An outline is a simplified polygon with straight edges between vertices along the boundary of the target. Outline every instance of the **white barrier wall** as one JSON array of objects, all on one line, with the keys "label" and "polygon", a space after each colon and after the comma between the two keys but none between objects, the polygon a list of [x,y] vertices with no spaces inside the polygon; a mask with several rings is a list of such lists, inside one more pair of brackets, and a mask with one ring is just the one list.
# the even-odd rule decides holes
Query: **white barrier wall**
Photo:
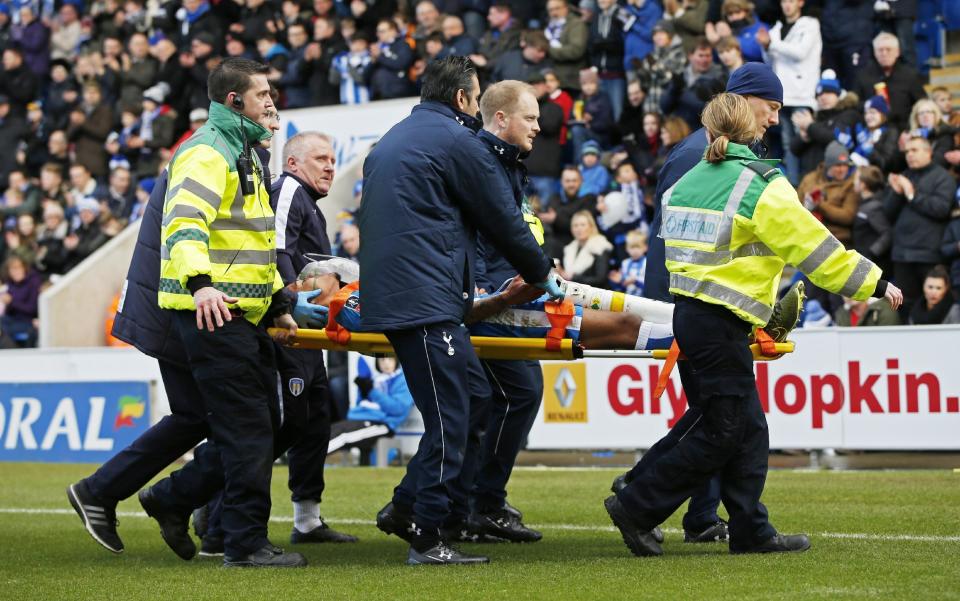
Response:
[{"label": "white barrier wall", "polygon": [[[771,448],[788,449],[844,448],[849,449],[953,450],[960,448],[960,326],[915,326],[888,328],[837,328],[797,331],[790,337],[798,343],[796,352],[777,361],[756,364],[758,392],[767,414]],[[544,362],[544,402],[529,438],[529,449],[624,449],[649,448],[681,417],[687,405],[676,369],[661,400],[651,400],[662,363],[656,361],[607,359],[576,362]]]}]

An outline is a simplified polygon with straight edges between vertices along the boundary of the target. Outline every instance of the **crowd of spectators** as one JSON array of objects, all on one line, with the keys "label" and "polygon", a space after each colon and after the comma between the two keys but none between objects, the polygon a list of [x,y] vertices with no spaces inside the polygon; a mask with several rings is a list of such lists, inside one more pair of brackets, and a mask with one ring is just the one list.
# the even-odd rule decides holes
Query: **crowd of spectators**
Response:
[{"label": "crowd of spectators", "polygon": [[[902,314],[878,316],[874,308],[813,290],[807,324],[936,323],[956,321],[960,271],[960,216],[956,192],[960,167],[960,119],[947,89],[926,90],[914,49],[915,0],[876,3],[839,0],[535,0],[511,3],[495,0],[0,0],[0,178],[1,344],[31,345],[36,339],[37,295],[46,283],[68,271],[140,216],[155,180],[177,146],[207,119],[207,73],[226,56],[243,56],[267,62],[281,109],[350,104],[417,95],[420,78],[427,63],[448,55],[467,55],[478,66],[483,84],[508,78],[532,83],[540,100],[541,132],[527,161],[530,203],[545,225],[548,247],[568,277],[642,294],[645,251],[657,174],[671,148],[697,128],[704,102],[724,87],[731,72],[750,60],[769,62],[785,86],[780,127],[769,130],[763,145],[799,190],[799,199],[844,243],[879,262],[908,297]],[[345,226],[347,248],[342,255],[355,254],[354,231]]]}]

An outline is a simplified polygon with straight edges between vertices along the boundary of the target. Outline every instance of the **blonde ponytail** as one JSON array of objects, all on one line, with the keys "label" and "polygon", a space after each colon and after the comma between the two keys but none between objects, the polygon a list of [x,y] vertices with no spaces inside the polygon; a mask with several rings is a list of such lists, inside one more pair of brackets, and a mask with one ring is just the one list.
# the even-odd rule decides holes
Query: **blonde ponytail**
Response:
[{"label": "blonde ponytail", "polygon": [[709,163],[717,163],[724,160],[729,139],[726,135],[721,135],[712,141],[708,147],[705,158]]},{"label": "blonde ponytail", "polygon": [[711,163],[716,163],[724,160],[729,143],[750,144],[757,138],[756,118],[747,100],[740,95],[724,92],[714,97],[706,106],[703,111],[701,121],[714,141],[709,145],[706,155],[706,160]]}]

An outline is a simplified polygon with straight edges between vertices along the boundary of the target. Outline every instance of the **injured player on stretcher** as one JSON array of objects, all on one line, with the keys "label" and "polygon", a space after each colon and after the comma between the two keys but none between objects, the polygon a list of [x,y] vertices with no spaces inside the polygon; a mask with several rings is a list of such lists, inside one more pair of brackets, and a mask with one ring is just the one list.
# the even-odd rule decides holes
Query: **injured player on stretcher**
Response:
[{"label": "injured player on stretcher", "polygon": [[[644,350],[669,349],[673,341],[672,304],[569,282],[564,282],[567,311],[570,315],[564,328],[564,337],[571,339],[585,349],[612,350],[627,349]],[[552,304],[541,289],[526,283],[518,276],[506,282],[496,293],[477,295],[464,323],[473,335],[508,338],[545,338],[549,333],[552,325],[548,316]],[[337,257],[318,257],[301,270],[297,282],[290,285],[298,292],[309,292],[311,303],[327,308],[337,297],[343,302],[335,317],[337,324],[352,332],[359,331],[361,322],[361,301],[358,266],[351,261]],[[778,341],[786,340],[786,331],[772,336]]]}]

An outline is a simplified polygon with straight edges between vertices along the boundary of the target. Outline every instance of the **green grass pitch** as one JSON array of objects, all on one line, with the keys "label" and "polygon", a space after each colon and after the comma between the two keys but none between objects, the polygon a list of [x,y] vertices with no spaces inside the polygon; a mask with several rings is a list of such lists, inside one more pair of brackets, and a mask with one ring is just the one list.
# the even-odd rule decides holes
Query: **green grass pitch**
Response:
[{"label": "green grass pitch", "polygon": [[[0,464],[0,600],[164,600],[437,599],[960,599],[960,475],[949,471],[817,472],[772,471],[764,495],[773,522],[783,533],[806,532],[812,536],[812,551],[786,556],[728,556],[724,544],[690,545],[682,543],[678,513],[668,521],[664,558],[634,559],[612,527],[601,504],[616,470],[517,470],[511,483],[510,500],[526,513],[525,521],[544,530],[544,541],[530,545],[471,545],[469,549],[489,553],[491,565],[474,567],[404,566],[407,548],[401,540],[381,534],[373,525],[374,514],[386,502],[401,473],[399,469],[329,468],[323,514],[333,526],[361,537],[359,544],[298,546],[311,563],[301,570],[223,570],[218,559],[179,560],[161,541],[155,522],[142,515],[135,499],[121,503],[120,532],[127,549],[116,557],[92,541],[66,501],[64,487],[92,471],[93,465]],[[288,548],[292,517],[284,467],[274,470],[272,541]]]}]

